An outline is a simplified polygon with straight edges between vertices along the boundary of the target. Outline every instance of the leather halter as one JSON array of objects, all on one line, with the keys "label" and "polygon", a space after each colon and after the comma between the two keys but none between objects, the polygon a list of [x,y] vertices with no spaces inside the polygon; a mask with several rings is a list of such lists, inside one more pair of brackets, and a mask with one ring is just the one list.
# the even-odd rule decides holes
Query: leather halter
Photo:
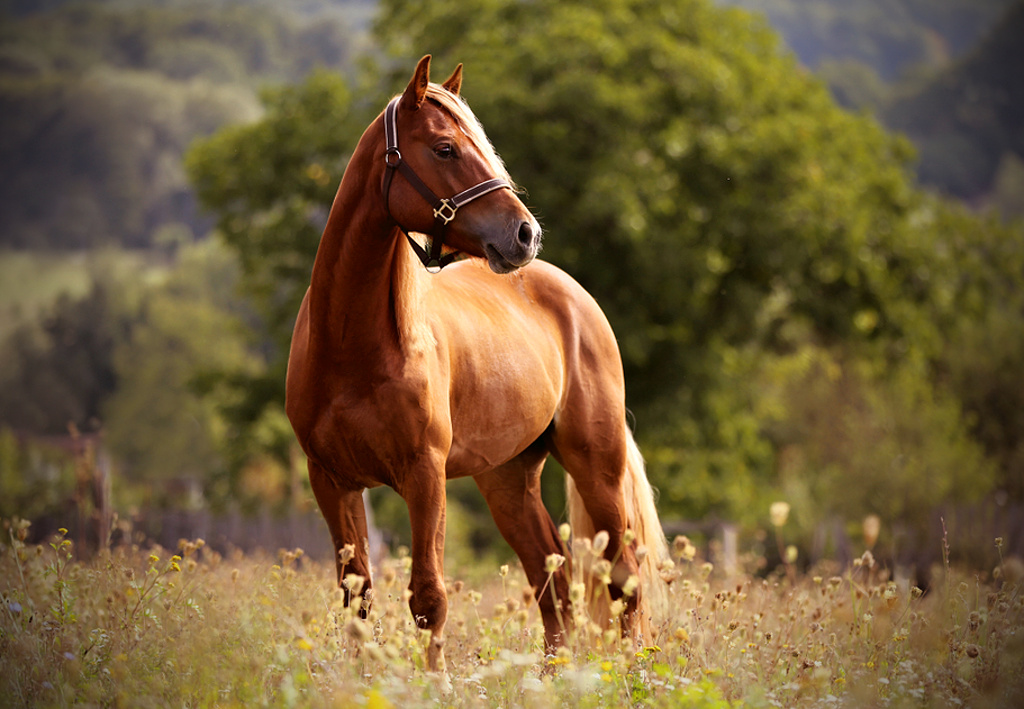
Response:
[{"label": "leather halter", "polygon": [[397,131],[397,108],[402,96],[393,99],[387,106],[384,116],[386,143],[385,161],[386,168],[383,186],[383,197],[385,209],[390,216],[389,199],[390,187],[396,171],[401,173],[405,178],[432,206],[435,222],[430,234],[432,241],[429,254],[399,223],[399,228],[403,231],[414,251],[428,272],[436,273],[455,259],[457,252],[441,255],[446,227],[455,217],[460,207],[493,191],[504,188],[512,189],[510,183],[504,179],[494,178],[482,182],[449,198],[440,198],[419,178],[411,167],[404,161],[398,148]]}]

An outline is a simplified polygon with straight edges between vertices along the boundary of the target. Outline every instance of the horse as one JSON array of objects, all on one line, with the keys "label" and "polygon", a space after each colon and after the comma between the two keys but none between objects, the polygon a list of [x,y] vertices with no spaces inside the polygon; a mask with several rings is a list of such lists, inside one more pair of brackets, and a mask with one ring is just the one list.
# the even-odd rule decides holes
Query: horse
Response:
[{"label": "horse", "polygon": [[[475,480],[503,537],[517,554],[536,598],[549,651],[565,643],[571,620],[568,610],[568,565],[552,570],[549,557],[567,550],[540,496],[540,475],[551,453],[567,472],[569,518],[576,535],[606,531],[609,539],[604,555],[611,564],[610,596],[625,603],[621,632],[635,635],[646,609],[644,589],[657,577],[654,559],[667,556],[667,547],[638,449],[627,426],[623,369],[614,333],[594,299],[566,273],[536,258],[542,231],[461,94],[462,64],[440,85],[429,82],[430,55],[419,62],[407,87],[363,133],[349,160],[328,217],[294,329],[286,381],[286,413],[308,461],[309,482],[333,539],[339,587],[346,572],[366,577],[362,613],[372,588],[363,490],[387,484],[406,501],[412,530],[409,608],[418,626],[429,631],[427,668],[444,671],[443,637],[448,607],[443,572],[447,480],[467,476]],[[429,252],[411,234],[432,236]],[[641,563],[646,571],[635,591]]]}]

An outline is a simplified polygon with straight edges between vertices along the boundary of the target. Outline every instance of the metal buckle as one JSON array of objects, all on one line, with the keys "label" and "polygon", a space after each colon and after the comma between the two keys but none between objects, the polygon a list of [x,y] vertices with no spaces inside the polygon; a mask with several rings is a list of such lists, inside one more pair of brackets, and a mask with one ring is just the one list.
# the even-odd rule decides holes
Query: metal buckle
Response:
[{"label": "metal buckle", "polygon": [[[392,168],[396,168],[402,163],[402,157],[400,152],[397,147],[392,148],[387,148],[385,155],[385,162],[388,167]],[[392,158],[394,158],[394,162],[392,162]]]},{"label": "metal buckle", "polygon": [[444,225],[446,225],[451,222],[454,218],[458,209],[458,207],[454,205],[447,199],[441,199],[439,204],[433,211],[435,218],[442,220]]}]

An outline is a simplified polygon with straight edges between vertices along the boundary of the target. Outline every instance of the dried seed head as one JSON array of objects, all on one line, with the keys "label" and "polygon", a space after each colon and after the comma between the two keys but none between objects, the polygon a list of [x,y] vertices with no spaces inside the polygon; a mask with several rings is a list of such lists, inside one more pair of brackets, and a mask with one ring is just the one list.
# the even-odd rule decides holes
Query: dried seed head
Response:
[{"label": "dried seed head", "polygon": [[862,530],[865,546],[870,549],[874,547],[880,533],[881,521],[878,515],[870,514],[863,519],[862,524]]},{"label": "dried seed head", "polygon": [[353,559],[355,554],[354,549],[354,544],[345,544],[338,552],[338,556],[339,562],[343,565],[347,564]]},{"label": "dried seed head", "polygon": [[609,541],[609,536],[607,531],[601,530],[594,535],[592,546],[594,552],[601,555],[607,548]]},{"label": "dried seed head", "polygon": [[545,564],[545,571],[550,574],[558,570],[565,562],[565,557],[559,554],[550,554],[546,557]]},{"label": "dried seed head", "polygon": [[787,502],[781,501],[775,501],[770,506],[769,513],[771,524],[779,529],[786,524],[790,510],[790,506]]},{"label": "dried seed head", "polygon": [[343,583],[352,595],[357,596],[361,594],[366,581],[366,577],[356,574],[349,574],[345,576]]},{"label": "dried seed head", "polygon": [[635,554],[636,558],[638,564],[642,564],[648,555],[648,551],[647,547],[643,545],[639,545],[636,550]]}]

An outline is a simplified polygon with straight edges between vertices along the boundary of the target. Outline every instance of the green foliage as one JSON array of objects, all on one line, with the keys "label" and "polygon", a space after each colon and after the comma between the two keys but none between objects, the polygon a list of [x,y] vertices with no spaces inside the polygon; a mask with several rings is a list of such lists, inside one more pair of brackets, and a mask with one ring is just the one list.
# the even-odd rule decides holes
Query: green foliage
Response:
[{"label": "green foliage", "polygon": [[966,503],[978,500],[990,490],[997,474],[994,463],[984,457],[981,446],[969,436],[959,401],[930,382],[926,371],[907,360],[883,372],[863,361],[853,361],[809,347],[768,363],[759,374],[764,394],[759,398],[757,416],[777,452],[776,498],[791,502],[800,539],[805,545],[815,532],[835,520],[858,521],[872,514],[880,516],[886,534],[881,543],[887,551],[919,549],[928,537],[931,511],[950,500]]},{"label": "green foliage", "polygon": [[130,335],[118,343],[112,356],[119,387],[104,404],[105,442],[117,460],[126,480],[133,485],[191,478],[201,485],[226,474],[227,464],[225,457],[227,426],[217,414],[214,399],[198,397],[194,380],[201,372],[229,367],[253,371],[259,363],[246,349],[243,328],[237,313],[239,305],[235,290],[237,264],[215,241],[181,249],[176,265],[165,278],[144,290]]},{"label": "green foliage", "polygon": [[[365,125],[354,115],[349,92],[343,78],[327,72],[315,72],[301,85],[264,92],[265,116],[258,122],[228,128],[192,146],[185,163],[202,205],[217,214],[216,233],[241,260],[244,292],[250,297],[260,317],[269,368],[256,375],[226,368],[219,382],[235,392],[236,399],[227,416],[240,424],[243,431],[249,431],[267,413],[283,421],[284,375],[294,318],[309,281],[309,276],[326,215],[351,150]],[[280,459],[287,460],[291,435],[286,425],[271,427],[275,437],[270,446]]]},{"label": "green foliage", "polygon": [[23,325],[8,339],[5,358],[9,365],[0,380],[0,424],[39,433],[64,434],[71,423],[83,430],[96,430],[102,403],[116,387],[117,382],[112,360],[114,348],[123,326],[112,313],[109,291],[105,285],[96,282],[86,297],[77,300],[62,295],[39,326]]},{"label": "green foliage", "polygon": [[[780,50],[774,35],[744,12],[718,9],[701,0],[674,3],[610,0],[594,3],[492,1],[420,4],[386,0],[375,31],[397,67],[376,97],[368,90],[366,109],[354,104],[342,79],[322,72],[295,87],[264,94],[265,117],[198,142],[187,158],[189,174],[204,205],[216,213],[218,232],[243,263],[243,284],[261,316],[270,367],[257,377],[228,372],[220,381],[240,393],[226,413],[244,441],[259,442],[287,462],[290,438],[279,414],[290,325],[306,285],[324,215],[359,132],[423,51],[433,52],[438,73],[462,60],[467,66],[465,94],[546,227],[545,257],[563,266],[599,299],[619,337],[627,372],[628,398],[665,514],[693,516],[715,513],[756,524],[753,513],[779,494],[828,499],[806,510],[808,528],[830,515],[856,519],[867,510],[920,525],[929,507],[951,497],[985,493],[995,474],[964,433],[963,390],[933,376],[947,370],[941,334],[983,312],[1011,269],[1005,259],[985,260],[997,238],[978,241],[974,218],[949,211],[915,191],[908,175],[911,148],[867,117],[841,111],[823,86]],[[815,412],[851,402],[856,404],[838,432],[822,431]],[[849,499],[841,481],[855,475],[874,481],[876,492]],[[801,484],[782,474],[782,452],[799,450]],[[991,376],[992,366],[976,360],[959,371]],[[834,364],[844,373],[841,384],[825,375]],[[800,368],[809,356],[832,366]],[[838,441],[849,455],[839,456],[824,441]],[[1002,411],[999,426],[1017,425]]]},{"label": "green foliage", "polygon": [[[607,0],[598,4],[481,2],[475,6],[386,2],[377,27],[385,42],[408,63],[419,51],[433,51],[437,64],[467,63],[464,91],[517,180],[524,184],[547,230],[544,257],[562,265],[598,299],[618,333],[627,371],[628,398],[657,483],[675,504],[689,496],[696,510],[737,511],[753,481],[771,474],[773,452],[749,406],[756,393],[738,391],[736,368],[745,366],[744,348],[784,351],[807,339],[905,349],[930,346],[935,334],[917,308],[929,298],[931,285],[916,275],[932,244],[908,226],[917,201],[907,176],[908,145],[885,134],[872,120],[840,111],[824,88],[779,50],[775,37],[743,12],[718,10],[704,2],[662,3]],[[645,27],[644,32],[620,33],[620,27]],[[502,39],[515,26],[515,43]]]}]

